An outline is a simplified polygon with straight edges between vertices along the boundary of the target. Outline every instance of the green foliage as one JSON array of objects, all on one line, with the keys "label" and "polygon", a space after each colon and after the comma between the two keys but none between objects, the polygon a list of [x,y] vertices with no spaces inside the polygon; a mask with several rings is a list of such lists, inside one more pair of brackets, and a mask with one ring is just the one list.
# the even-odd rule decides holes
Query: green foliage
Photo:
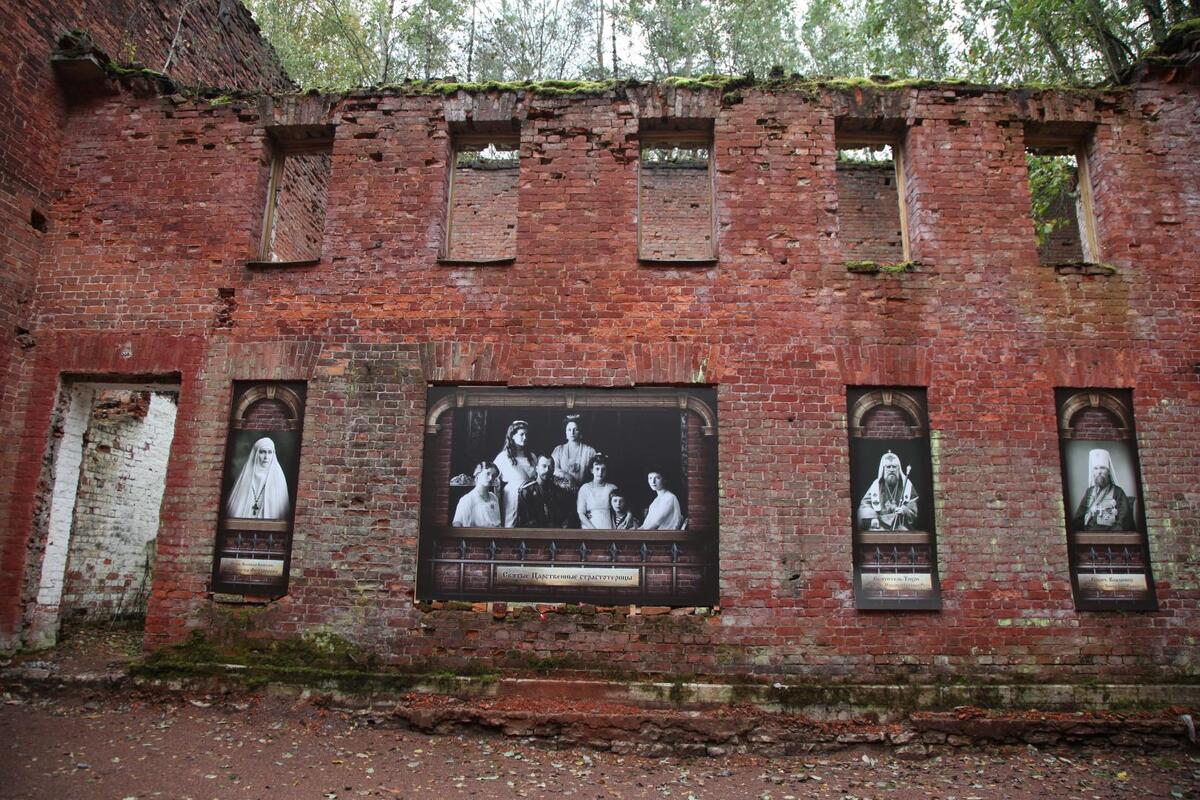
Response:
[{"label": "green foliage", "polygon": [[1135,61],[1158,43],[1187,39],[1187,17],[1200,11],[1199,0],[810,0],[800,12],[787,0],[373,0],[248,0],[248,5],[292,76],[304,87],[343,87],[394,84],[406,80],[458,75],[468,82],[681,77],[691,78],[710,73],[773,75],[793,73],[862,77],[873,74],[939,80],[954,76],[980,83],[1087,83],[1120,81]]},{"label": "green foliage", "polygon": [[1038,155],[1030,153],[1026,157],[1031,198],[1032,216],[1039,246],[1043,246],[1054,231],[1069,223],[1069,219],[1062,213],[1062,209],[1074,205],[1077,188],[1078,169],[1075,157],[1066,155]]},{"label": "green foliage", "polygon": [[882,263],[871,260],[857,260],[844,262],[848,272],[862,274],[875,274],[879,273],[890,274],[900,274],[916,270],[920,263],[912,260],[892,263]]}]

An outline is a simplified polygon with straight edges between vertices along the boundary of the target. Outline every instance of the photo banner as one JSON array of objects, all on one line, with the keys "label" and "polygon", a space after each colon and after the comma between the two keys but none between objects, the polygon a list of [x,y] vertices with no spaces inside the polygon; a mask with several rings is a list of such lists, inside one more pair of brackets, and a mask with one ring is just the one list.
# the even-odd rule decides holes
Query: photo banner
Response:
[{"label": "photo banner", "polygon": [[1132,394],[1127,390],[1101,389],[1061,389],[1056,392],[1062,469],[1064,508],[1072,586],[1076,607],[1082,610],[1155,610],[1157,605],[1151,573],[1140,470],[1133,416]]},{"label": "photo banner", "polygon": [[429,390],[426,436],[418,594],[420,599],[514,600],[701,605],[716,604],[717,552],[717,441],[714,389],[562,390],[513,390],[484,387],[436,387]]},{"label": "photo banner", "polygon": [[219,521],[213,571],[213,591],[261,596],[280,596],[287,592],[306,390],[303,382],[238,382],[234,384],[219,513]]},{"label": "photo banner", "polygon": [[937,562],[932,466],[925,389],[904,388],[857,388],[848,389],[848,416],[851,480],[851,517],[854,563],[854,583],[857,608],[867,609],[937,609],[941,606]]}]

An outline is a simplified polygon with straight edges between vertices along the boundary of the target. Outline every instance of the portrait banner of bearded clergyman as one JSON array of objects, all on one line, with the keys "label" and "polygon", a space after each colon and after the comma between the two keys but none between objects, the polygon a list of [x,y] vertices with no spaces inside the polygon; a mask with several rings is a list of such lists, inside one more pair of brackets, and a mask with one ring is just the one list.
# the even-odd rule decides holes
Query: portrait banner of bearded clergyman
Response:
[{"label": "portrait banner of bearded clergyman", "polygon": [[909,478],[910,467],[904,468],[898,455],[889,450],[880,459],[876,478],[870,485],[859,504],[857,514],[861,530],[884,531],[910,531],[915,524],[918,516],[918,494]]},{"label": "portrait banner of bearded clergyman", "polygon": [[1088,465],[1086,489],[1072,517],[1072,528],[1077,531],[1134,531],[1133,503],[1125,491],[1119,484],[1119,475],[1109,449],[1093,448],[1088,451]]},{"label": "portrait banner of bearded clergyman", "polygon": [[231,518],[248,519],[282,520],[287,518],[291,507],[291,501],[287,481],[278,457],[276,443],[271,436],[262,436],[255,441],[229,493],[225,506],[226,515]]}]

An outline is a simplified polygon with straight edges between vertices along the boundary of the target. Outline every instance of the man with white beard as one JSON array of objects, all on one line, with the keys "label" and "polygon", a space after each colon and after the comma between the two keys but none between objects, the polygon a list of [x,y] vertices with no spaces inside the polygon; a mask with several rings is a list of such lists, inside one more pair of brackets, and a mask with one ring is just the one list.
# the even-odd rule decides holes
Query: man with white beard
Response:
[{"label": "man with white beard", "polygon": [[1118,484],[1109,450],[1094,449],[1089,452],[1089,469],[1090,483],[1072,519],[1073,529],[1079,531],[1134,531],[1132,505],[1126,494]]},{"label": "man with white beard", "polygon": [[858,520],[864,530],[909,531],[917,518],[917,499],[906,473],[902,472],[900,458],[889,450],[881,457],[877,478],[871,485],[858,507]]}]

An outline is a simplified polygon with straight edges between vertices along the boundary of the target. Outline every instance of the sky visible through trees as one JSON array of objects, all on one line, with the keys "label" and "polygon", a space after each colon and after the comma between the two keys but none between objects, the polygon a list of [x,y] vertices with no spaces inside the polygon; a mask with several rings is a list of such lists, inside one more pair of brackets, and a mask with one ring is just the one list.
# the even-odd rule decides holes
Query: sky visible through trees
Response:
[{"label": "sky visible through trees", "polygon": [[1200,14],[1200,0],[793,0],[247,0],[248,6],[294,78],[304,87],[340,88],[449,77],[469,81],[653,79],[717,73],[766,77],[774,67],[788,75],[853,77],[885,74],[893,78],[962,79],[984,82],[1094,83],[1114,81],[1174,24]]}]

